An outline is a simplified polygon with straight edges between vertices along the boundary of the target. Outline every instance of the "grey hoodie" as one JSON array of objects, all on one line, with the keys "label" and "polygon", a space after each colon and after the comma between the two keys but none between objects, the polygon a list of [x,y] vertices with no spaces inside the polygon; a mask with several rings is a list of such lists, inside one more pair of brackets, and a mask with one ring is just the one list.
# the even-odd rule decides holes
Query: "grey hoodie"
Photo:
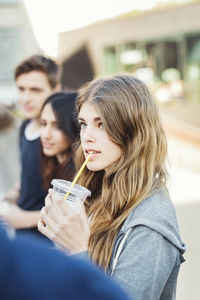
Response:
[{"label": "grey hoodie", "polygon": [[177,223],[175,210],[166,190],[155,194],[145,199],[133,210],[124,223],[121,228],[116,239],[110,264],[109,273],[119,284],[123,288],[128,292],[131,297],[137,300],[175,300],[177,278],[180,266],[184,259],[182,255],[186,250],[185,246],[180,237]]}]

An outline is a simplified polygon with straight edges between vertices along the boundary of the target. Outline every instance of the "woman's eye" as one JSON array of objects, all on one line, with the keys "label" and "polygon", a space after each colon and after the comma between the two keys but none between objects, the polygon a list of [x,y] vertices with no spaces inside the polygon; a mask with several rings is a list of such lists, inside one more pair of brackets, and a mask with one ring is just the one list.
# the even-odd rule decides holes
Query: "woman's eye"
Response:
[{"label": "woman's eye", "polygon": [[61,128],[60,123],[59,125],[56,121],[53,125],[54,128],[57,129],[61,130]]},{"label": "woman's eye", "polygon": [[102,121],[100,124],[99,122],[99,128],[104,128]]},{"label": "woman's eye", "polygon": [[86,128],[86,123],[82,122],[80,122],[79,125],[81,129]]},{"label": "woman's eye", "polygon": [[40,120],[40,126],[45,126],[45,124],[46,124],[44,120]]}]

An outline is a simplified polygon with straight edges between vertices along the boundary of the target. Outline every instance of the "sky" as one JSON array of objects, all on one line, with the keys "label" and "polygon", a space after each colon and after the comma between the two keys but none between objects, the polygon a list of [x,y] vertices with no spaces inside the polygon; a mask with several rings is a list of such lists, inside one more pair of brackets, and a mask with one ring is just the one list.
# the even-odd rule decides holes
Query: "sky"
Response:
[{"label": "sky", "polygon": [[161,4],[169,2],[185,2],[189,0],[186,0],[134,0],[23,0],[32,25],[35,36],[42,50],[48,55],[53,57],[57,56],[58,33],[60,32],[72,30],[80,28],[86,25],[91,24],[99,20],[110,18],[132,10],[145,10],[153,8],[158,4]]}]

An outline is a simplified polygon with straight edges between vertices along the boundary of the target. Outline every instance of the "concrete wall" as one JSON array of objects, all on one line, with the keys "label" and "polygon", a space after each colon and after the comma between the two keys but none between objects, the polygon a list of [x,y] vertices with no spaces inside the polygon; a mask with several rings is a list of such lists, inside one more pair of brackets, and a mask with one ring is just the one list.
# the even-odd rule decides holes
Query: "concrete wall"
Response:
[{"label": "concrete wall", "polygon": [[[176,209],[180,232],[182,239],[188,248],[184,255],[185,261],[181,266],[178,280],[176,300],[199,300],[200,298],[199,286],[200,270],[200,255],[199,257],[200,241],[199,229],[200,227],[200,182],[200,171],[196,171],[200,169],[200,163],[199,159],[200,147],[191,144],[185,141],[178,140],[178,139],[168,135],[169,153],[171,164],[170,174],[171,176],[169,191],[170,190],[171,197]],[[182,160],[178,160],[178,154],[181,154]],[[191,165],[187,164],[190,159]],[[187,151],[183,151],[185,147]],[[196,166],[194,168],[195,162]]]}]

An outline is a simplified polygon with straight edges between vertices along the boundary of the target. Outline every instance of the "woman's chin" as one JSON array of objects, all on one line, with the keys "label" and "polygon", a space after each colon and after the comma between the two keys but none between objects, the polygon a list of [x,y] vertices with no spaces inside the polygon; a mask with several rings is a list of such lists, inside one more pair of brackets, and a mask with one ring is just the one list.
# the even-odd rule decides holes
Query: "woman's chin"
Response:
[{"label": "woman's chin", "polygon": [[104,168],[100,166],[96,165],[93,164],[89,162],[87,165],[87,169],[91,171],[95,171],[94,172],[103,170]]},{"label": "woman's chin", "polygon": [[43,150],[44,155],[48,156],[49,157],[56,155],[50,150],[44,149]]}]

